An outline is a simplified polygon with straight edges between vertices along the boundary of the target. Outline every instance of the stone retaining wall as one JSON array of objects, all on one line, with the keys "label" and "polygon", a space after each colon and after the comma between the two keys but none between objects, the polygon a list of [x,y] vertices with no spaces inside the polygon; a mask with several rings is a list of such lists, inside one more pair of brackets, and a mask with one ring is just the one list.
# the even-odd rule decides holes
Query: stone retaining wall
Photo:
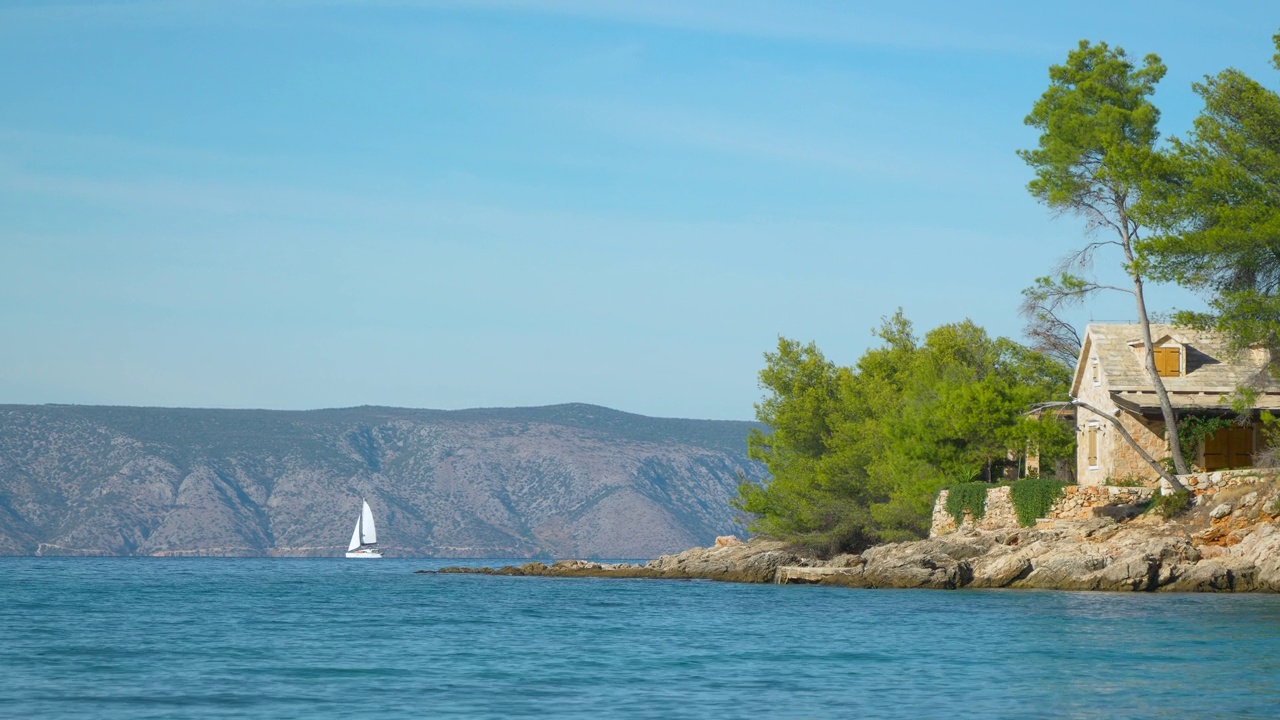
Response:
[{"label": "stone retaining wall", "polygon": [[[1155,489],[1140,487],[1087,486],[1072,485],[1066,487],[1062,496],[1054,503],[1045,519],[1058,520],[1079,520],[1102,516],[1120,516],[1124,514],[1121,508],[1131,507],[1150,498]],[[945,506],[948,491],[941,492],[934,506],[930,537],[953,532],[960,528],[975,528],[983,530],[1015,529],[1020,525],[1012,502],[1010,486],[1000,486],[987,490],[986,508],[983,517],[975,523],[968,511],[959,527]]]},{"label": "stone retaining wall", "polygon": [[[1190,489],[1194,496],[1211,496],[1225,489],[1275,481],[1280,473],[1280,469],[1270,468],[1266,469],[1252,468],[1241,469],[1192,474],[1179,476],[1179,480]],[[1162,478],[1160,485],[1163,492],[1169,492],[1171,488]]]},{"label": "stone retaining wall", "polygon": [[1104,516],[1120,517],[1120,508],[1137,505],[1150,499],[1155,488],[1141,487],[1107,486],[1086,486],[1072,485],[1064,488],[1063,495],[1054,503],[1045,519],[1054,520],[1081,520]]},{"label": "stone retaining wall", "polygon": [[[987,530],[995,530],[1018,526],[1017,518],[1012,502],[1008,485],[988,489],[984,516],[975,523],[970,512],[966,512],[960,527]],[[936,501],[933,510],[930,537],[952,532],[958,529],[955,520],[946,509],[947,490],[943,490]]]},{"label": "stone retaining wall", "polygon": [[[1141,504],[1150,499],[1156,488],[1144,487],[1069,485],[1052,507],[1044,520],[1083,520],[1098,517],[1126,518],[1137,513]],[[985,513],[976,523],[967,511],[958,528],[954,519],[946,509],[947,490],[941,491],[933,509],[930,537],[954,532],[958,529],[973,528],[984,530],[1016,529],[1019,525],[1008,485],[988,489]],[[1280,476],[1280,469],[1240,469],[1180,476],[1181,481],[1190,488],[1198,504],[1209,501],[1216,494],[1229,488],[1274,483]],[[1168,483],[1161,482],[1163,492],[1169,492]]]}]

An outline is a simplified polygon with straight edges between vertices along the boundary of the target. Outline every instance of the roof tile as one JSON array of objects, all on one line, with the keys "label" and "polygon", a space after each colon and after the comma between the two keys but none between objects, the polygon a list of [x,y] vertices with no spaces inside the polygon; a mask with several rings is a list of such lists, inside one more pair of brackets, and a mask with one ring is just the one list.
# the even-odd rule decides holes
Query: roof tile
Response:
[{"label": "roof tile", "polygon": [[[1269,357],[1265,349],[1250,349],[1233,354],[1225,340],[1216,334],[1163,324],[1151,323],[1152,339],[1170,337],[1186,347],[1185,376],[1163,378],[1166,389],[1170,394],[1183,393],[1230,394],[1240,387],[1252,387],[1265,394],[1280,393],[1280,383],[1267,368]],[[1090,324],[1085,330],[1112,392],[1130,394],[1155,391],[1141,362],[1141,327],[1136,324]],[[1204,398],[1188,405],[1203,406]]]}]

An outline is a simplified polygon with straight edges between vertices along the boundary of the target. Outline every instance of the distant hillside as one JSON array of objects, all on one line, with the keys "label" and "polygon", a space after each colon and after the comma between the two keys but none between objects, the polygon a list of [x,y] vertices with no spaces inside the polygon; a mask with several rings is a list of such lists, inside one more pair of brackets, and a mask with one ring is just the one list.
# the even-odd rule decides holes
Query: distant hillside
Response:
[{"label": "distant hillside", "polygon": [[486,557],[648,557],[710,542],[718,534],[740,532],[728,503],[742,474],[757,480],[764,470],[746,458],[746,435],[754,423],[650,418],[581,403],[546,407],[444,411],[375,407],[306,411],[287,411],[0,405],[0,555],[339,555],[346,547],[361,496],[369,500],[378,521],[379,539],[387,556]]}]

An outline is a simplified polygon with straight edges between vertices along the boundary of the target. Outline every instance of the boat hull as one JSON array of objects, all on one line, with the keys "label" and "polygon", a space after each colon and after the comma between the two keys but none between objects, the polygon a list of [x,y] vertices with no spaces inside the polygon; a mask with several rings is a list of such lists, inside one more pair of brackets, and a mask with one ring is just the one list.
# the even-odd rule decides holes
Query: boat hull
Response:
[{"label": "boat hull", "polygon": [[375,551],[355,551],[345,553],[345,558],[356,559],[378,559],[382,557],[381,554]]}]

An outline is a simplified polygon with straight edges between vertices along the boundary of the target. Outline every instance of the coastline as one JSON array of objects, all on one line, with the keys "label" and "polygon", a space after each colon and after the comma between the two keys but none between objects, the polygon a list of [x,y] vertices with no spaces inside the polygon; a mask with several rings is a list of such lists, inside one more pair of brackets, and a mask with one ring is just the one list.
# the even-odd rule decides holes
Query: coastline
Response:
[{"label": "coastline", "polygon": [[1280,522],[1275,515],[1277,496],[1274,486],[1268,494],[1254,493],[1229,503],[1199,507],[1171,521],[1147,513],[1132,519],[1101,517],[1079,520],[1042,522],[1035,527],[999,530],[965,529],[927,539],[874,546],[860,553],[820,560],[779,540],[721,538],[713,548],[694,548],[643,563],[603,563],[581,560],[561,560],[549,565],[539,562],[496,568],[449,567],[420,573],[461,573],[527,577],[693,579],[750,583],[818,584],[860,588],[906,588],[939,589],[990,588],[1113,591],[1216,592],[1280,592]]}]

